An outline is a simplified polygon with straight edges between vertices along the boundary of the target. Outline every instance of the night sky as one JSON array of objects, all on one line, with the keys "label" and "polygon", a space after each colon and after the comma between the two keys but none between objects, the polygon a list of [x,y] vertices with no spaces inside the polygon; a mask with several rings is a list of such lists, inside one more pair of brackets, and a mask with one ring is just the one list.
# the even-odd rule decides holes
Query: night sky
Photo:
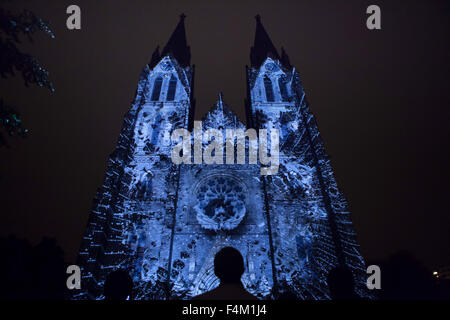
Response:
[{"label": "night sky", "polygon": [[[312,112],[316,117],[327,151],[330,155],[338,184],[347,197],[363,255],[367,259],[382,259],[401,249],[407,249],[428,266],[450,265],[450,215],[449,206],[450,184],[449,153],[450,119],[450,1],[260,1],[152,1],[148,0],[112,1],[20,1],[1,1],[14,12],[27,8],[50,22],[56,38],[52,39],[43,33],[36,34],[33,45],[24,38],[21,48],[37,57],[48,70],[56,89],[55,93],[36,87],[25,88],[21,77],[0,81],[0,92],[5,101],[21,111],[25,126],[32,131],[27,139],[9,139],[12,149],[0,149],[0,236],[12,234],[37,242],[42,236],[55,237],[63,248],[69,261],[75,260],[96,190],[102,183],[108,157],[115,147],[124,116],[134,97],[139,75],[157,45],[164,46],[176,25],[182,12],[186,14],[187,36],[196,70],[195,93],[198,120],[215,102],[219,91],[223,92],[225,101],[244,121],[245,71],[255,31],[255,15],[260,13],[263,24],[278,49],[283,46],[302,77]],[[82,12],[82,31],[69,31],[66,27],[66,8],[72,4],[80,5]],[[382,13],[382,30],[370,31],[366,28],[366,7],[371,4],[380,5]]]}]

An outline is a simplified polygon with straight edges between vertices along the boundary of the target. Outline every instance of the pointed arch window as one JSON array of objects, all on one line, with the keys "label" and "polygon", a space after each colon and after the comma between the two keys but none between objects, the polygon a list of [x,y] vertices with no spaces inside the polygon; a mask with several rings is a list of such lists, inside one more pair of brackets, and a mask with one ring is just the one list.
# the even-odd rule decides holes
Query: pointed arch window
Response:
[{"label": "pointed arch window", "polygon": [[161,76],[158,76],[155,81],[154,84],[151,99],[153,101],[158,101],[160,97],[161,87],[162,89],[162,84],[163,80]]},{"label": "pointed arch window", "polygon": [[169,85],[167,95],[167,101],[173,101],[175,98],[176,89],[177,85],[177,78],[172,74],[171,78],[169,82]]},{"label": "pointed arch window", "polygon": [[284,75],[280,77],[279,76],[278,83],[280,91],[280,96],[281,94],[282,101],[288,101],[289,96],[288,94],[286,77]]},{"label": "pointed arch window", "polygon": [[265,89],[266,97],[267,102],[274,102],[274,94],[273,89],[272,82],[268,76],[266,75],[264,78],[264,85]]}]

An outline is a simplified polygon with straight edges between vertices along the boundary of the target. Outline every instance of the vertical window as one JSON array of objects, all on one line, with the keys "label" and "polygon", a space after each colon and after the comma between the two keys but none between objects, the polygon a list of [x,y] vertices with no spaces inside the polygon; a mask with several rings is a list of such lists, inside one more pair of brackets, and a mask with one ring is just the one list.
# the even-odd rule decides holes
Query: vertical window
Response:
[{"label": "vertical window", "polygon": [[288,94],[286,82],[286,78],[285,76],[281,76],[278,80],[279,90],[280,88],[280,94],[283,102],[284,101],[288,101]]},{"label": "vertical window", "polygon": [[160,97],[160,94],[163,80],[161,76],[159,76],[155,81],[153,88],[153,90],[151,98],[152,101],[158,101]]},{"label": "vertical window", "polygon": [[158,143],[158,139],[161,128],[161,122],[162,118],[160,114],[161,113],[158,113],[155,119],[155,121],[153,125],[152,126],[152,135],[150,141],[150,142],[152,145],[156,145]]},{"label": "vertical window", "polygon": [[167,95],[167,101],[173,101],[175,97],[176,89],[177,85],[177,81],[176,77],[172,74],[171,78],[169,82],[169,85]]},{"label": "vertical window", "polygon": [[274,96],[272,84],[271,80],[266,75],[264,78],[264,85],[266,94],[266,98],[267,102],[274,102]]}]

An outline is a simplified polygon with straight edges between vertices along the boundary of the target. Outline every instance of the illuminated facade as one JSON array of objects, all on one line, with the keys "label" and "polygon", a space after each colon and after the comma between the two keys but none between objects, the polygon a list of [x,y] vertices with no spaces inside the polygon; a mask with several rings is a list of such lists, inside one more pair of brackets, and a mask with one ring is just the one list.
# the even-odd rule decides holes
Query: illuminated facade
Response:
[{"label": "illuminated facade", "polygon": [[339,264],[346,264],[354,272],[359,294],[364,294],[365,270],[344,196],[339,192],[313,116],[308,107],[300,77],[283,49],[279,56],[257,15],[255,40],[251,52],[251,64],[247,69],[246,127],[226,105],[220,94],[218,101],[202,120],[203,129],[276,128],[280,133],[280,163],[278,175],[261,176],[259,165],[244,164],[222,165],[176,165],[171,162],[171,132],[178,128],[192,129],[195,108],[194,89],[194,66],[190,66],[190,49],[187,45],[183,15],[161,54],[157,48],[149,64],[142,70],[135,99],[125,119],[117,145],[109,160],[104,183],[98,191],[79,254],[83,275],[83,292],[78,298],[100,299],[106,274],[118,268],[127,269],[135,281],[135,299],[189,298],[214,288],[219,283],[213,272],[214,254],[224,246],[232,246],[240,250],[246,262],[246,271],[242,278],[245,287],[260,298],[275,298],[285,290],[294,291],[300,299],[328,299],[328,291],[325,279],[329,270]]}]

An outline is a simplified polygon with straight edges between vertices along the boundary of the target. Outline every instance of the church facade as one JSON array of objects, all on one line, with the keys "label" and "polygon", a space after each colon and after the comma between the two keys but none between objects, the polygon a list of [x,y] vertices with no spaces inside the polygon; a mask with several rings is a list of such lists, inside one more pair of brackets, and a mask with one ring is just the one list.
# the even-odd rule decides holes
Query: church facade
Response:
[{"label": "church facade", "polygon": [[326,275],[334,266],[345,265],[351,269],[355,277],[358,293],[365,295],[365,268],[353,228],[345,197],[337,188],[329,158],[325,152],[314,117],[309,109],[299,74],[291,64],[284,49],[279,55],[257,15],[255,40],[250,55],[251,65],[247,67],[246,125],[229,109],[220,94],[217,102],[202,120],[202,130],[215,129],[221,130],[232,129],[277,129],[279,133],[279,171],[272,175],[260,175],[261,164],[174,164],[171,160],[171,152],[174,145],[170,135],[173,130],[181,128],[192,130],[195,110],[194,87],[195,67],[190,64],[190,49],[187,44],[184,20],[183,15],[163,51],[156,49],[150,62],[141,73],[134,102],[126,115],[116,147],[109,159],[103,185],[98,189],[79,253],[79,263],[82,268],[82,293],[76,298],[101,299],[106,275],[119,268],[127,270],[134,280],[134,299],[187,299],[212,289],[220,283],[214,274],[213,261],[216,252],[226,246],[236,247],[242,254],[247,265],[242,281],[247,290],[262,299],[276,298],[285,291],[295,293],[299,299],[329,299]]}]

